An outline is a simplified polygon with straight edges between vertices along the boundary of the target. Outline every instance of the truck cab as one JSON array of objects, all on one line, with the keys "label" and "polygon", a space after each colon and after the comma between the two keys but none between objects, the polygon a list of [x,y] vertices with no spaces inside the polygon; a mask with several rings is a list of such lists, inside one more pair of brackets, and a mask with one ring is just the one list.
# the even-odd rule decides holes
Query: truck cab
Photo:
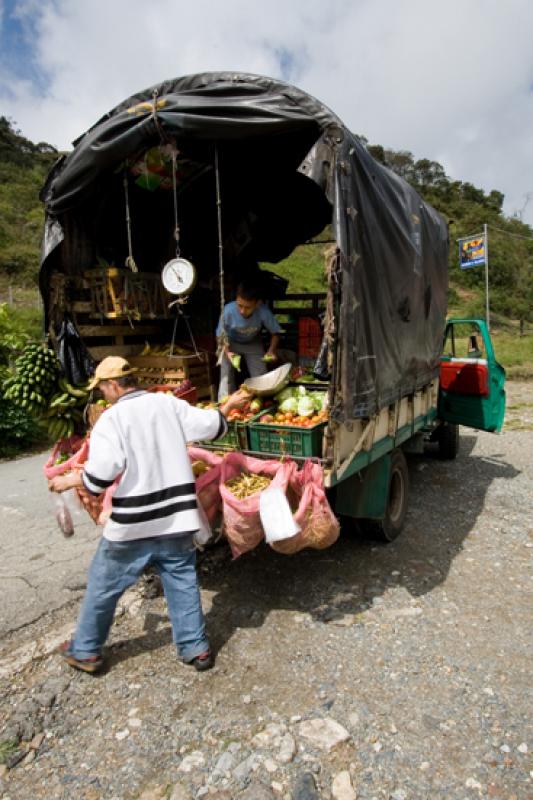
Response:
[{"label": "truck cab", "polygon": [[499,432],[502,428],[505,411],[505,370],[496,360],[493,346],[486,322],[482,320],[453,318],[446,323],[442,360],[441,358],[438,404],[438,417],[442,422],[451,425],[460,425],[490,432]]}]

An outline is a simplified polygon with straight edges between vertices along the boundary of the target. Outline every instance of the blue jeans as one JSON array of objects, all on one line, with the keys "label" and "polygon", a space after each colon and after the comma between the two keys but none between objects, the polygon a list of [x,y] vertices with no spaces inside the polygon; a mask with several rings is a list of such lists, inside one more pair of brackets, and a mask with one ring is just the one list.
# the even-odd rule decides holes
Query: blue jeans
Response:
[{"label": "blue jeans", "polygon": [[185,661],[190,661],[209,649],[195,566],[196,554],[192,534],[169,539],[164,537],[115,543],[102,537],[90,567],[87,588],[70,649],[77,659],[101,654],[101,649],[108,636],[118,601],[127,588],[134,584],[148,565],[152,565],[161,577],[173,633],[173,637],[179,656]]}]

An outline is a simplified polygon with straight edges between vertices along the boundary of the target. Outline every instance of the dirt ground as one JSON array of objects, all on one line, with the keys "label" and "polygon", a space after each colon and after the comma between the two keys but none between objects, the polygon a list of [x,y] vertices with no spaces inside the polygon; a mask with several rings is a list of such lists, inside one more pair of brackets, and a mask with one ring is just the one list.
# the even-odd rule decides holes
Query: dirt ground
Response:
[{"label": "dirt ground", "polygon": [[[369,798],[398,800],[494,798],[521,800],[531,797],[531,556],[533,548],[533,383],[508,384],[508,412],[503,432],[499,436],[461,429],[461,453],[455,462],[441,462],[433,452],[409,457],[410,505],[404,534],[390,546],[375,545],[347,529],[333,548],[284,557],[263,546],[233,562],[225,544],[205,552],[198,563],[209,635],[216,653],[216,668],[201,675],[179,664],[175,656],[163,598],[133,592],[124,598],[107,649],[108,669],[96,678],[72,671],[51,651],[71,631],[82,586],[75,598],[53,605],[51,588],[41,599],[40,614],[22,604],[28,623],[7,628],[0,646],[0,793],[1,799],[52,798],[91,800],[189,800],[200,797],[293,800]],[[81,532],[85,549],[71,540],[81,560],[94,545],[94,532]]]}]

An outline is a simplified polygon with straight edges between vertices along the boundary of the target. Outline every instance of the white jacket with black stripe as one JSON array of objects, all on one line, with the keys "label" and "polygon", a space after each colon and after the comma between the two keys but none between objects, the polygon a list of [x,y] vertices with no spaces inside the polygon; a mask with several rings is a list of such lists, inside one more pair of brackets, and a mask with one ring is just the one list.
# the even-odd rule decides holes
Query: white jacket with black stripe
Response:
[{"label": "white jacket with black stripe", "polygon": [[91,434],[88,460],[85,465],[82,477],[85,488],[94,495],[102,493],[121,474],[120,481],[112,499],[112,512],[102,534],[111,541],[125,541],[158,536],[183,534],[201,529],[202,523],[199,514],[193,473],[186,446],[187,442],[213,439],[227,432],[227,422],[218,410],[198,409],[184,401],[163,393],[149,393],[143,390],[136,390],[124,395],[99,418]]}]

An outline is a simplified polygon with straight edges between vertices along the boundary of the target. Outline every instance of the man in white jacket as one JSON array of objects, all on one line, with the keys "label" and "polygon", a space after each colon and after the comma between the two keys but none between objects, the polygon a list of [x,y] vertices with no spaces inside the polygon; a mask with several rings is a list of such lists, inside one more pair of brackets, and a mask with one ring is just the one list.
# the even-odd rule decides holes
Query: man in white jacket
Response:
[{"label": "man in white jacket", "polygon": [[59,492],[81,485],[97,496],[121,476],[112,501],[112,511],[90,568],[87,588],[73,639],[59,647],[63,658],[72,666],[90,673],[96,672],[103,666],[102,647],[108,635],[119,598],[139,577],[148,565],[153,565],[161,577],[176,646],[182,660],[201,671],[212,666],[212,657],[206,635],[195,566],[196,554],[193,536],[202,527],[191,464],[187,451],[187,441],[216,439],[227,431],[226,414],[250,399],[245,391],[236,392],[218,409],[198,409],[184,401],[163,393],[150,393],[137,387],[133,368],[122,357],[109,357],[100,362],[89,388],[98,386],[105,399],[113,405],[98,420],[91,434],[89,456],[82,473],[72,473],[54,478],[49,483],[49,490]]}]

